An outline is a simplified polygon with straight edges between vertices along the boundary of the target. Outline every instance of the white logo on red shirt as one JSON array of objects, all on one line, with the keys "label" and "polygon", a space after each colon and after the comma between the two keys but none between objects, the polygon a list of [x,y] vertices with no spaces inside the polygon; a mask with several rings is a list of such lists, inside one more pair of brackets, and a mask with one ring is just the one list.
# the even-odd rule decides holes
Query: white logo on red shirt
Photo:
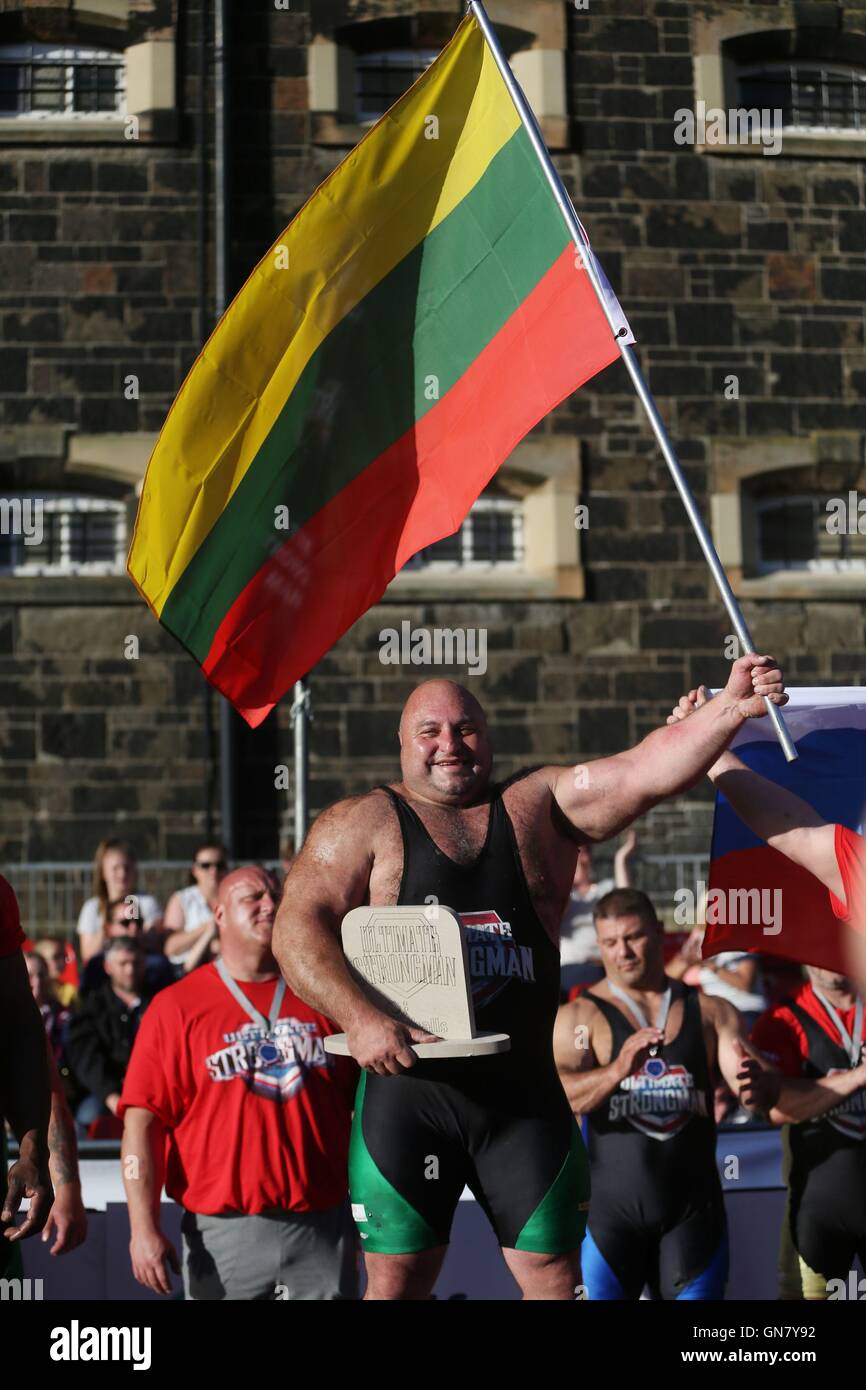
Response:
[{"label": "white logo on red shirt", "polygon": [[328,1068],[330,1063],[316,1022],[287,1017],[278,1019],[271,1032],[251,1022],[245,1024],[239,1030],[222,1034],[228,1045],[209,1055],[205,1060],[211,1081],[224,1082],[240,1078],[254,1094],[280,1102],[290,1099],[304,1086],[307,1072],[311,1067]]}]

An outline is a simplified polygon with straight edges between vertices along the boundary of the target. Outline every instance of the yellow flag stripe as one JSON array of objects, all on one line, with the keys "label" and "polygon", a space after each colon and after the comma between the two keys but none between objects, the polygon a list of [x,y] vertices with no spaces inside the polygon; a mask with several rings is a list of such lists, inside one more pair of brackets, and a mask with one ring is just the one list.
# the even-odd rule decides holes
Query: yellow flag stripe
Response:
[{"label": "yellow flag stripe", "polygon": [[332,329],[461,203],[520,124],[518,116],[476,21],[469,15],[439,58],[320,186],[259,263],[199,355],[173,404],[148,467],[129,559],[129,572],[157,615],[254,460],[308,362]]}]

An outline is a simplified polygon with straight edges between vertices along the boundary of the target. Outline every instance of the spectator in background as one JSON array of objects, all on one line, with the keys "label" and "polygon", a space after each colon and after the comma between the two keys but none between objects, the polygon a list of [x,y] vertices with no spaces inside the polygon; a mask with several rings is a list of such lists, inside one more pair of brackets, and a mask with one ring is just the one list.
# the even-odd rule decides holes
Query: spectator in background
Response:
[{"label": "spectator in background", "polygon": [[[52,1103],[48,1050],[39,1013],[31,991],[21,949],[24,941],[17,900],[10,883],[0,874],[0,1100],[3,1108],[0,1118],[0,1277],[21,1277],[20,1255],[14,1249],[16,1243],[43,1229],[54,1200],[49,1167],[48,1129]],[[7,1170],[6,1122],[20,1145],[18,1158]],[[30,1198],[30,1209],[17,1229],[14,1223],[21,1201]]]},{"label": "spectator in background", "polygon": [[109,903],[133,896],[137,898],[145,928],[156,930],[162,926],[162,908],[157,899],[149,894],[136,892],[137,862],[130,844],[122,839],[105,839],[100,842],[95,855],[93,873],[93,894],[82,906],[77,925],[82,959],[84,963],[101,950],[104,943],[105,925]]},{"label": "spectator in background", "polygon": [[133,1043],[142,1016],[151,998],[144,985],[145,959],[140,941],[127,935],[110,940],[104,955],[104,968],[107,978],[99,989],[84,997],[77,1013],[73,1015],[68,1029],[67,1052],[73,1074],[88,1094],[78,1107],[76,1117],[80,1135],[85,1136],[93,1123],[108,1116],[115,1116]]},{"label": "spectator in background", "polygon": [[[35,951],[24,957],[33,996],[42,1017],[50,1056],[52,1060],[52,1130],[60,1134],[65,1128],[67,1115],[72,1131],[72,1142],[74,1151],[74,1126],[69,1108],[75,1109],[84,1096],[72,1072],[66,1053],[66,1041],[72,1010],[61,1005],[55,994],[54,985],[44,958]],[[62,1112],[54,1093],[60,1087],[66,1107]]]},{"label": "spectator in background", "polygon": [[735,1007],[742,1016],[747,1034],[767,1007],[768,1002],[763,983],[760,956],[754,953],[735,951],[719,953],[704,960],[701,953],[705,927],[699,925],[692,932],[680,951],[668,962],[667,973],[701,989],[707,995],[724,998]]},{"label": "spectator in background", "polygon": [[227,859],[224,847],[218,843],[204,843],[195,851],[190,873],[191,884],[173,894],[167,905],[164,917],[166,936],[164,943],[165,953],[174,964],[181,964],[187,972],[209,956],[212,943],[216,942],[214,911],[219,891],[219,886],[227,871]]},{"label": "spectator in background", "polygon": [[[135,903],[128,902],[124,899],[119,899],[109,905],[105,933],[108,941],[122,937],[132,938],[142,943],[144,929],[141,914]],[[144,984],[146,992],[152,996],[175,981],[177,975],[169,960],[161,953],[146,951],[144,957]],[[80,989],[82,998],[102,988],[106,979],[104,952],[100,951],[89,960],[83,970]]]},{"label": "spectator in background", "polygon": [[51,1052],[58,1067],[62,1068],[64,1060],[64,1033],[70,1017],[70,1010],[61,1005],[55,994],[45,959],[34,951],[24,958],[34,999],[40,1012]]},{"label": "spectator in background", "polygon": [[46,962],[52,994],[64,1008],[69,1009],[77,1002],[78,992],[76,985],[62,979],[68,963],[66,942],[48,937],[37,939],[32,950]]},{"label": "spectator in background", "polygon": [[347,1156],[357,1068],[352,1059],[326,1054],[322,1041],[336,1026],[288,990],[271,951],[273,925],[280,892],[274,876],[258,866],[236,869],[223,880],[215,913],[222,945],[222,957],[162,993],[146,1016],[135,1046],[119,1109],[124,1121],[123,1154],[138,1156],[137,1177],[124,1179],[130,1213],[132,1266],[136,1279],[156,1293],[171,1294],[168,1268],[179,1272],[177,1254],[158,1226],[161,1187],[184,1208],[184,1294],[191,1300],[273,1300],[284,1296],[277,1285],[285,1286],[291,1299],[328,1300],[356,1297],[355,1240],[347,1202]]},{"label": "spectator in background", "polygon": [[[725,952],[702,960],[706,898],[704,894],[698,909],[699,925],[694,928],[681,948],[667,963],[667,973],[708,995],[726,999],[741,1015],[744,1031],[748,1034],[761,1013],[766,1009],[768,1001],[764,990],[760,956],[744,952]],[[717,1123],[752,1123],[755,1114],[740,1104],[738,1096],[720,1078],[714,1090],[714,1110]]]},{"label": "spectator in background", "polygon": [[634,830],[629,830],[614,856],[614,877],[595,881],[591,845],[582,845],[578,853],[572,888],[561,925],[560,954],[561,985],[564,995],[576,985],[594,983],[604,977],[593,914],[594,904],[614,888],[630,888],[632,883],[629,861],[637,842]]},{"label": "spectator in background", "polygon": [[752,953],[732,951],[720,953],[702,961],[699,984],[704,994],[725,998],[740,1012],[747,1034],[768,1005],[762,983],[760,957]]}]

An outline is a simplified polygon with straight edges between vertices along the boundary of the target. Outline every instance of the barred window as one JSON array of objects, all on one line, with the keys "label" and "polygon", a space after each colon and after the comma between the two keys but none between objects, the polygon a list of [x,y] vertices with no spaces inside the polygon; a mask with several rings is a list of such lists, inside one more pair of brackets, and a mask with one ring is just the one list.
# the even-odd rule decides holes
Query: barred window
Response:
[{"label": "barred window", "polygon": [[113,117],[125,114],[125,76],[123,55],[106,50],[77,47],[59,47],[44,43],[0,46],[0,117]]},{"label": "barred window", "polygon": [[458,531],[417,553],[403,568],[408,571],[433,568],[461,569],[503,567],[514,569],[523,568],[524,555],[523,516],[521,504],[517,500],[497,497],[480,497]]},{"label": "barred window", "polygon": [[[866,571],[866,534],[860,534],[858,516],[850,511],[848,497],[786,496],[764,499],[756,503],[758,572],[762,574],[795,570],[827,574]],[[845,526],[837,524],[840,510],[845,518]]]},{"label": "barred window", "polygon": [[375,52],[357,54],[355,61],[356,85],[356,120],[361,123],[376,121],[403,95],[439,54],[435,49],[391,49]]},{"label": "barred window", "polygon": [[866,75],[854,69],[842,66],[807,63],[766,62],[737,68],[738,105],[745,109],[782,110],[782,128],[849,130],[866,130]]},{"label": "barred window", "polygon": [[125,504],[107,499],[56,495],[43,497],[19,495],[0,497],[0,574],[21,576],[112,575],[124,573],[128,538]]}]

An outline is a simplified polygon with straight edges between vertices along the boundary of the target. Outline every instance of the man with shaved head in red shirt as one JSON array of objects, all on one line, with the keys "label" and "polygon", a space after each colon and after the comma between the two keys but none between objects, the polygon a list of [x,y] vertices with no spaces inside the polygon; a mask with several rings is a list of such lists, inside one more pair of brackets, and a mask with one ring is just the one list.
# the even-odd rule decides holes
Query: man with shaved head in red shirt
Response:
[{"label": "man with shaved head in red shirt", "polygon": [[222,956],[159,993],[142,1017],[117,1112],[124,1120],[124,1177],[131,1222],[131,1257],[135,1278],[156,1293],[171,1293],[169,1269],[180,1272],[177,1254],[160,1229],[159,1210],[161,1187],[183,1207],[184,1285],[188,1300],[327,1300],[356,1296],[354,1242],[347,1207],[347,1152],[356,1067],[350,1059],[325,1054],[322,1039],[335,1030],[330,1020],[298,999],[281,978],[270,946],[280,886],[261,866],[234,870],[221,881],[215,912]]}]

